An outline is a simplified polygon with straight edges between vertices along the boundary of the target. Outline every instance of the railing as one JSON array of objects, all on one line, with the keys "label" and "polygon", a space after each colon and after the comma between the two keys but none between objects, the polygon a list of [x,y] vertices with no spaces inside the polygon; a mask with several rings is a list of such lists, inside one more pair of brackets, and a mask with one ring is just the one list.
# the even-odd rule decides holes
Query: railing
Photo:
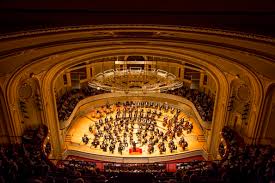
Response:
[{"label": "railing", "polygon": [[[183,82],[177,79],[177,77],[173,74],[163,70],[152,68],[149,70],[140,70],[130,69],[118,70],[110,69],[98,74],[89,82],[89,86],[96,89],[100,89],[110,91],[127,91],[146,92],[156,92],[165,91],[171,89],[175,89],[181,87],[183,84]],[[113,84],[115,83],[111,83],[111,85],[104,84],[104,80],[113,76],[113,77],[117,77],[126,76],[155,76],[163,79],[163,81],[150,84],[144,84],[144,80],[140,80],[139,82],[143,83],[141,87],[142,88],[138,88],[120,87]]]},{"label": "railing", "polygon": [[68,149],[64,152],[63,157],[72,156],[80,157],[88,159],[97,160],[103,162],[124,163],[152,163],[165,162],[178,160],[191,157],[200,156],[204,157],[205,156],[205,152],[201,149],[197,149],[180,153],[168,155],[163,155],[148,157],[141,157],[137,156],[129,157],[130,156],[125,157],[115,156],[111,156],[99,154],[95,154],[88,152],[83,152],[78,150]]}]

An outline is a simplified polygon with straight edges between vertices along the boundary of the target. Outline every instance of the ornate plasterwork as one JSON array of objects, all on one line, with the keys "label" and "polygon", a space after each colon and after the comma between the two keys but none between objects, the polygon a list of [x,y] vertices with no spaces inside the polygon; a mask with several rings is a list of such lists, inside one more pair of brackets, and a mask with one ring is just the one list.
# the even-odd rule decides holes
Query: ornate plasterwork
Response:
[{"label": "ornate plasterwork", "polygon": [[250,92],[249,87],[245,84],[241,84],[237,89],[236,95],[238,100],[239,100],[245,103],[249,102],[251,95],[250,97]]},{"label": "ornate plasterwork", "polygon": [[30,84],[26,83],[22,84],[19,88],[18,93],[19,93],[19,97],[24,100],[25,100],[29,99],[32,95],[33,94],[33,90]]}]

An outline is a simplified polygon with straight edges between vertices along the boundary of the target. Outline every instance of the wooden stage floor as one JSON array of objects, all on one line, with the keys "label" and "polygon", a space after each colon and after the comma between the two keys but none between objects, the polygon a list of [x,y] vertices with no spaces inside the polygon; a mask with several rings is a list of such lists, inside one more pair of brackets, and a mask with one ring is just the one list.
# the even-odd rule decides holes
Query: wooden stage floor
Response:
[{"label": "wooden stage floor", "polygon": [[[137,144],[137,148],[138,147],[142,149],[142,154],[134,155],[130,154],[129,151],[130,145],[123,151],[122,155],[117,151],[118,146],[117,142],[116,147],[114,153],[109,152],[109,148],[105,153],[100,147],[94,148],[91,144],[92,140],[94,139],[94,135],[89,131],[89,126],[94,124],[98,119],[93,117],[92,110],[91,112],[82,117],[77,119],[73,124],[68,132],[67,136],[69,140],[66,140],[65,144],[67,149],[81,152],[94,154],[101,155],[119,157],[152,157],[172,155],[180,154],[185,152],[204,149],[202,148],[206,146],[206,140],[198,141],[198,136],[203,136],[203,133],[196,119],[191,116],[187,116],[182,110],[179,115],[179,119],[183,118],[188,119],[193,123],[193,129],[191,133],[187,134],[187,131],[183,130],[183,134],[182,135],[188,143],[188,147],[184,150],[177,144],[180,139],[181,138],[176,136],[176,138],[174,141],[177,146],[177,150],[175,150],[171,153],[168,147],[168,143],[165,142],[166,149],[165,153],[160,154],[158,147],[155,144],[155,149],[153,153],[149,154],[147,151],[147,144],[143,146]],[[157,127],[164,132],[168,129],[162,125],[162,121],[163,123],[163,118],[166,114],[170,120],[173,115],[170,110],[168,112],[164,112],[162,109],[162,114],[159,118],[157,117],[155,118],[157,122]],[[83,134],[87,134],[90,139],[89,143],[85,145],[82,141]],[[136,133],[138,128],[138,124],[134,124],[134,139],[137,143],[137,137],[135,133]],[[115,112],[107,115],[108,119],[111,115],[115,119]],[[145,112],[148,108],[144,108]],[[104,115],[103,122],[106,115]],[[99,140],[102,141],[102,138]]]}]

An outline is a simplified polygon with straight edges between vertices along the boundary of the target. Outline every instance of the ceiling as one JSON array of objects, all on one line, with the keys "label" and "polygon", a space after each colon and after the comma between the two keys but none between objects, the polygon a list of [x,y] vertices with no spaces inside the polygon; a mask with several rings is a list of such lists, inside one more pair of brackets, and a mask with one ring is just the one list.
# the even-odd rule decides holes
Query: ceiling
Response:
[{"label": "ceiling", "polygon": [[273,0],[251,1],[239,1],[235,0],[227,1],[220,1],[216,0],[204,1],[195,0],[191,1],[165,1],[149,0],[151,1],[141,0],[137,1],[117,0],[112,2],[101,0],[86,1],[82,0],[78,1],[74,0],[67,1],[61,0],[35,1],[27,0],[23,1],[17,0],[5,0],[0,2],[0,13],[1,33],[40,28],[62,26],[82,25],[115,24],[154,24],[177,25],[216,28],[247,32],[275,36],[275,4]]}]

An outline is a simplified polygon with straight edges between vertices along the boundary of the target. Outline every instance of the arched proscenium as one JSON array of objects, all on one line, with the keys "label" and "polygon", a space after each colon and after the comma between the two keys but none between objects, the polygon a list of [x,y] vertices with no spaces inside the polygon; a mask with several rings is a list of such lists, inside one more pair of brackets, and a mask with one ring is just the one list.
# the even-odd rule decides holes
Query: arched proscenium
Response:
[{"label": "arched proscenium", "polygon": [[[216,116],[215,114],[213,119],[212,134],[209,139],[208,142],[208,149],[210,149],[216,145],[213,139],[218,139],[218,137],[214,136],[220,131],[223,125],[223,123],[217,122],[215,121],[221,121],[224,117],[218,115],[224,115],[225,111],[225,106],[224,109],[220,108],[219,112]],[[155,53],[153,48],[148,48],[147,50],[143,48],[141,51],[137,51],[138,49],[139,48],[131,49],[119,49],[109,48],[108,51],[104,51],[103,53],[98,51],[96,54],[101,57],[102,56],[110,55],[116,53],[122,54],[125,53],[146,53],[157,54]],[[213,69],[216,73],[212,75],[215,77],[219,76],[219,81],[216,77],[217,84],[215,85],[221,86],[222,89],[225,89],[225,91],[220,90],[220,87],[218,88],[217,93],[217,98],[224,98],[227,94],[226,88],[227,88],[225,78],[217,68],[209,66],[209,73],[214,71],[210,71],[210,69]],[[50,83],[54,83],[54,79],[57,78],[59,73],[67,67],[62,64],[59,64],[61,65],[55,67],[49,72],[45,78],[48,82],[44,82],[45,87],[50,85]],[[199,62],[200,62],[202,65],[204,61],[195,58],[190,56],[182,55],[181,54],[169,51],[165,51],[159,48],[157,51],[160,55],[169,55],[170,57],[187,58],[191,61],[192,60]],[[55,121],[55,123],[58,123],[57,115],[56,111],[56,107],[54,102],[48,104],[48,114],[53,114],[51,120],[49,116],[49,121]],[[84,58],[95,57],[92,52],[91,54],[82,55],[78,57],[71,59],[72,63],[76,63],[78,59],[82,60],[86,60]],[[219,100],[217,105],[221,106],[223,101]],[[53,86],[55,85],[51,85],[50,92],[53,94]],[[63,140],[64,136],[60,139],[60,143],[62,143],[64,139]],[[70,64],[68,59],[66,64]],[[51,99],[50,101],[55,101],[55,99]],[[222,83],[218,83],[222,81],[224,82]]]}]

